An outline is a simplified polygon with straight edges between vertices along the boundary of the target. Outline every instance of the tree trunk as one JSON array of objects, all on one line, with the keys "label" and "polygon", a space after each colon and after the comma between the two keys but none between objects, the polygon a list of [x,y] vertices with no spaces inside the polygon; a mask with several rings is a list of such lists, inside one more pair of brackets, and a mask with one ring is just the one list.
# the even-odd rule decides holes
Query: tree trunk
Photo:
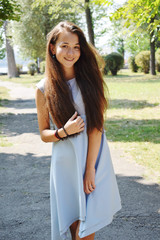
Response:
[{"label": "tree trunk", "polygon": [[[154,31],[155,30],[151,31],[150,36],[150,53],[151,51],[150,56],[150,67],[151,73],[152,75],[156,75],[156,71],[155,68],[156,70],[155,59],[155,42]],[[152,18],[151,21],[151,23],[154,23],[155,18]]]},{"label": "tree trunk", "polygon": [[7,61],[8,65],[8,77],[10,78],[15,77],[19,77],[18,71],[16,67],[16,63],[15,60],[13,47],[11,45],[9,39],[7,35],[7,26],[8,22],[6,20],[4,23],[5,36],[6,42]]},{"label": "tree trunk", "polygon": [[151,53],[150,58],[150,65],[151,73],[152,75],[156,75],[156,71],[155,68],[156,70],[155,61],[155,38],[153,41],[154,30],[152,33],[151,31],[150,38],[150,49]]},{"label": "tree trunk", "polygon": [[85,0],[85,8],[86,18],[88,33],[89,38],[89,42],[94,46],[95,46],[94,37],[94,31],[93,27],[92,16],[89,6],[89,0]]}]

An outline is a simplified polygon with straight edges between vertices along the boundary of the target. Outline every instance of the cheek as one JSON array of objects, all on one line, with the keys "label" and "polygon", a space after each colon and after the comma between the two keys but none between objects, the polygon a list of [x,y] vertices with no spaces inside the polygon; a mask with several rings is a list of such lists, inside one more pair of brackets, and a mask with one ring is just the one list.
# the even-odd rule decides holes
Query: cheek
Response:
[{"label": "cheek", "polygon": [[81,55],[79,50],[78,52],[77,50],[76,55],[76,56],[79,60],[80,55]]}]

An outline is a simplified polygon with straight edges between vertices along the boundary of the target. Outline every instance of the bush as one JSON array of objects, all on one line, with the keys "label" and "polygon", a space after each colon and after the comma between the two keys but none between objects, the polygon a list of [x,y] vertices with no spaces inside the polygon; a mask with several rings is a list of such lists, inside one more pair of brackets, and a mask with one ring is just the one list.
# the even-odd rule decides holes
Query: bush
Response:
[{"label": "bush", "polygon": [[150,51],[141,51],[141,52],[137,54],[135,58],[135,62],[138,66],[142,68],[142,70],[145,74],[149,73],[150,61]]},{"label": "bush", "polygon": [[104,57],[105,62],[106,66],[105,64],[105,70],[108,74],[108,68],[111,71],[112,75],[117,75],[117,72],[122,68],[124,63],[124,59],[122,55],[118,53],[114,52],[112,52],[112,53]]},{"label": "bush", "polygon": [[136,63],[135,62],[135,57],[133,56],[132,55],[129,59],[129,67],[132,71],[133,72],[137,72],[138,71],[138,67]]},{"label": "bush", "polygon": [[155,55],[156,59],[156,67],[158,72],[160,72],[160,48],[158,48]]},{"label": "bush", "polygon": [[29,71],[28,72],[29,74],[34,75],[36,73],[37,69],[37,64],[33,62],[30,62],[27,66]]},{"label": "bush", "polygon": [[104,75],[107,75],[109,71],[108,65],[106,63],[106,59],[107,55],[103,55],[102,57],[104,60],[105,64],[103,70]]},{"label": "bush", "polygon": [[41,61],[43,62],[40,62],[40,72],[43,73],[45,72],[45,61]]},{"label": "bush", "polygon": [[19,64],[16,64],[16,67],[17,69],[19,75],[22,70],[23,66],[24,65]]}]

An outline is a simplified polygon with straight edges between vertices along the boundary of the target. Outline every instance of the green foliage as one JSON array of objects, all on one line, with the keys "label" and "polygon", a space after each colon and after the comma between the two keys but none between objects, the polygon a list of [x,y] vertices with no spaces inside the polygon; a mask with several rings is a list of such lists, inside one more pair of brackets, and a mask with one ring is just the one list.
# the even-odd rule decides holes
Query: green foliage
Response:
[{"label": "green foliage", "polygon": [[109,71],[110,71],[107,64],[106,65],[106,61],[107,55],[102,56],[103,60],[104,58],[105,65],[103,69],[103,71],[104,75],[108,75]]},{"label": "green foliage", "polygon": [[141,51],[140,53],[136,55],[135,59],[135,63],[140,67],[142,68],[142,70],[145,74],[149,73],[150,61],[150,51]]},{"label": "green foliage", "polygon": [[21,72],[23,67],[24,66],[20,64],[16,64],[16,67],[19,75]]},{"label": "green foliage", "polygon": [[57,22],[64,20],[68,20],[73,22],[78,23],[82,16],[81,15],[84,10],[84,2],[81,0],[74,0],[76,1],[68,0],[55,0],[53,5],[53,0],[35,0],[33,3],[33,7],[40,8],[38,9],[42,9],[46,6],[48,6],[48,12],[51,17],[51,19]]},{"label": "green foliage", "polygon": [[117,75],[117,72],[122,68],[124,63],[124,59],[122,55],[118,53],[114,52],[112,52],[112,53],[104,57],[105,63],[106,63],[105,67],[107,70],[107,68],[111,71],[112,75]]},{"label": "green foliage", "polygon": [[3,42],[4,42],[3,35],[3,30],[4,29],[0,28],[0,59],[3,59],[5,56],[5,50]]},{"label": "green foliage", "polygon": [[16,0],[11,0],[13,1],[7,0],[1,0],[0,3],[0,19],[3,20],[0,24],[2,25],[3,23],[3,21],[10,20],[17,20],[15,21],[19,20],[21,12],[21,7],[17,2]]},{"label": "green foliage", "polygon": [[[107,18],[106,18],[108,7],[108,6],[112,4],[112,0],[107,1],[105,0],[89,0],[86,4],[86,1],[82,0],[60,0],[54,1],[54,5],[52,0],[35,0],[33,5],[34,7],[43,8],[44,6],[48,6],[48,12],[53,20],[58,22],[64,20],[68,20],[78,25],[83,29],[85,29],[85,20],[84,22],[85,16],[85,9],[88,5],[90,9],[92,14],[92,22],[95,35],[95,38],[101,36],[102,36],[102,31],[104,34],[106,27],[105,23]],[[102,17],[103,19],[105,21],[102,21]]]},{"label": "green foliage", "polygon": [[29,74],[33,76],[36,72],[37,70],[37,64],[33,62],[30,62],[30,64],[29,62],[27,66],[29,71],[28,72]]},{"label": "green foliage", "polygon": [[129,67],[132,71],[133,72],[137,72],[138,71],[138,67],[136,63],[135,62],[135,57],[133,56],[132,55],[129,59]]},{"label": "green foliage", "polygon": [[158,48],[155,54],[157,63],[159,63],[160,65],[160,48]]},{"label": "green foliage", "polygon": [[40,62],[40,72],[43,73],[45,72],[45,61],[41,61],[43,62]]},{"label": "green foliage", "polygon": [[146,30],[141,28],[141,29],[133,34],[128,34],[127,38],[126,36],[125,45],[125,49],[133,56],[137,55],[140,51],[142,51],[149,50],[150,48],[150,39],[149,34],[145,31]]},{"label": "green foliage", "polygon": [[52,28],[55,23],[51,18],[51,17],[48,13],[48,6],[43,7],[41,10],[38,7],[33,9],[32,6],[34,0],[18,0],[19,2],[23,7],[23,12],[22,14],[19,22],[13,22],[12,25],[13,32],[12,30],[13,41],[18,47],[20,53],[23,58],[28,58],[35,59],[39,58],[44,59],[45,55],[46,41],[46,36],[47,34]]},{"label": "green foliage", "polygon": [[160,72],[160,48],[158,48],[155,55],[156,59],[156,67],[158,72]]},{"label": "green foliage", "polygon": [[[134,31],[136,31],[136,28],[142,27],[145,25],[147,25],[147,30],[150,32],[157,30],[158,27],[160,23],[160,6],[159,8],[160,3],[159,0],[147,0],[149,1],[143,0],[128,0],[123,6],[115,11],[112,16],[111,19],[118,19],[123,18],[125,21],[124,26],[128,28],[133,23],[135,24],[135,28]],[[160,38],[160,33],[158,33],[159,35]]]}]

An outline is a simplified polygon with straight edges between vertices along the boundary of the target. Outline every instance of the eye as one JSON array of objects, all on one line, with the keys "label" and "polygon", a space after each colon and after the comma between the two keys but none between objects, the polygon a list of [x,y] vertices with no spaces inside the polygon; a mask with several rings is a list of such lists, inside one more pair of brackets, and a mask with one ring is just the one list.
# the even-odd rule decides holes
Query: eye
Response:
[{"label": "eye", "polygon": [[79,50],[80,48],[80,46],[75,46],[75,49]]},{"label": "eye", "polygon": [[62,48],[67,48],[69,46],[65,45],[62,45]]}]

